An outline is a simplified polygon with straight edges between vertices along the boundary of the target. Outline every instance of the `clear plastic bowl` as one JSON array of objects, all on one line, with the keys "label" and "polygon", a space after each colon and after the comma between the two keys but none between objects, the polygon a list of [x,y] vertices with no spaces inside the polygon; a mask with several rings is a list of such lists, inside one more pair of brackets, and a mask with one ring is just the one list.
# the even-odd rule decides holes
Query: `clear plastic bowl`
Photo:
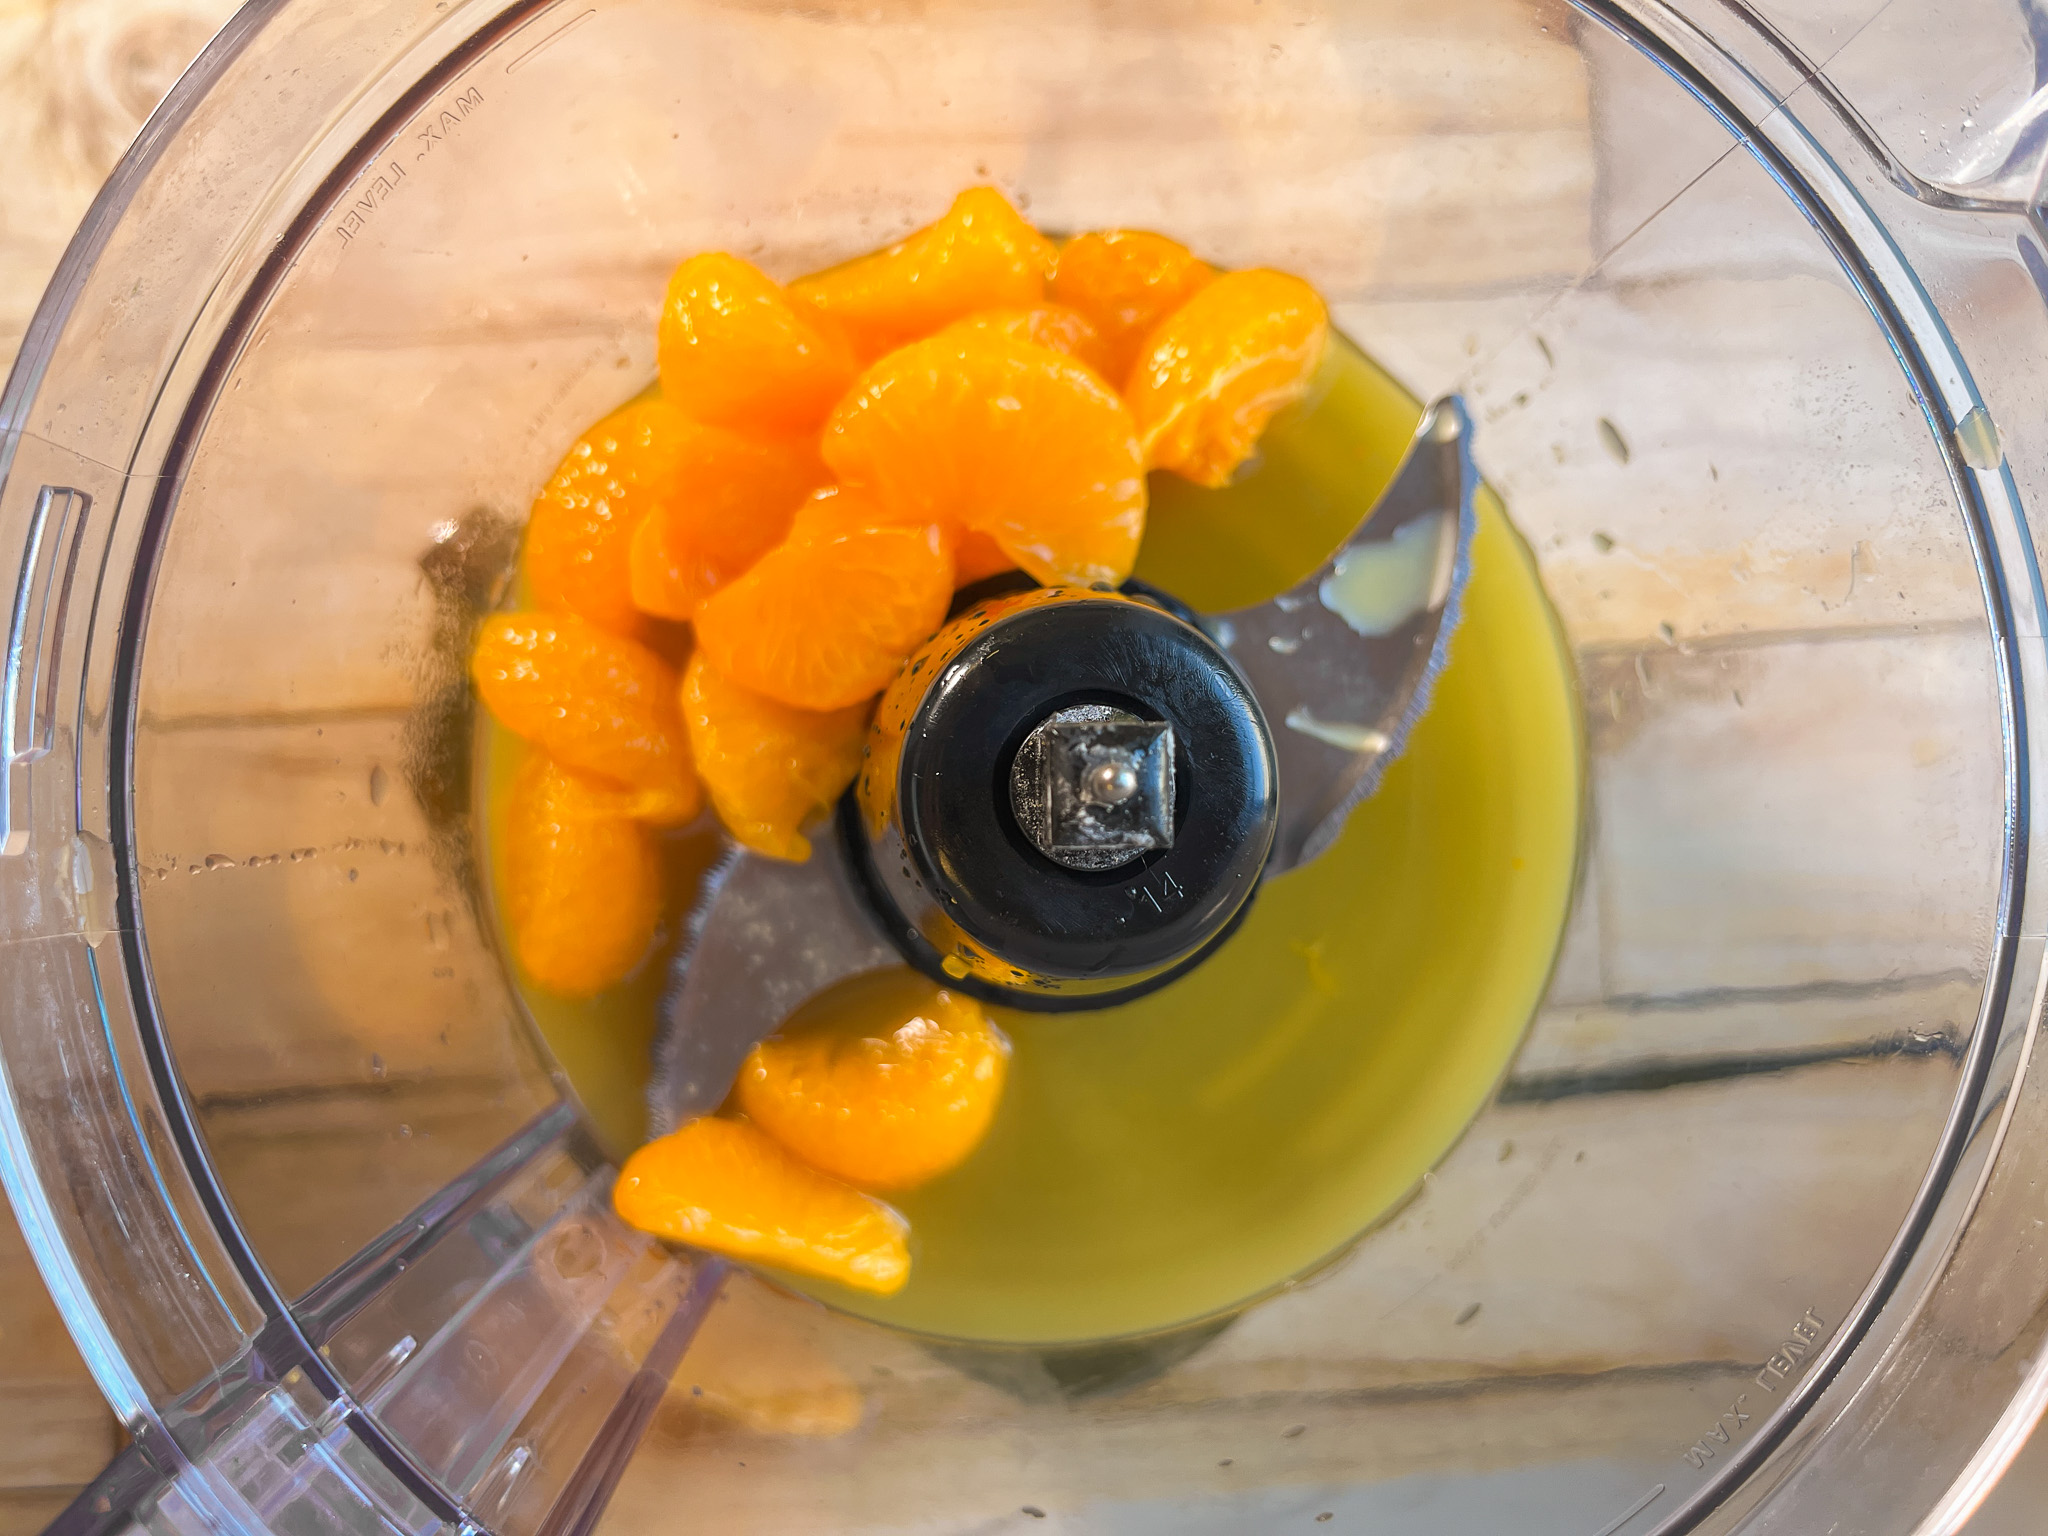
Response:
[{"label": "clear plastic bowl", "polygon": [[[606,1509],[718,1531],[1245,1531],[1332,1518],[1410,1532],[1947,1531],[1966,1516],[2048,1401],[2039,1179],[2048,1092],[2028,1065],[2044,980],[2030,697],[2045,687],[2040,574],[2021,502],[2048,489],[2048,303],[2035,45],[2021,7],[1961,0],[1660,4],[1657,0],[935,4],[256,0],[218,38],[144,131],[71,246],[0,404],[0,540],[20,560],[4,677],[0,1169],[51,1290],[135,1445],[61,1522],[65,1529],[583,1532]],[[459,646],[559,445],[651,374],[652,314],[678,255],[722,246],[785,276],[875,246],[985,177],[1050,227],[1159,226],[1224,264],[1296,269],[1332,297],[1340,323],[1418,394],[1465,393],[1482,466],[1536,550],[1582,677],[1591,783],[1580,895],[1548,995],[1497,1098],[1401,1211],[1333,1265],[1216,1332],[1127,1357],[954,1358],[628,1233],[608,1215],[609,1161],[524,1018],[476,899]],[[710,1417],[689,1388],[728,1384]]]}]

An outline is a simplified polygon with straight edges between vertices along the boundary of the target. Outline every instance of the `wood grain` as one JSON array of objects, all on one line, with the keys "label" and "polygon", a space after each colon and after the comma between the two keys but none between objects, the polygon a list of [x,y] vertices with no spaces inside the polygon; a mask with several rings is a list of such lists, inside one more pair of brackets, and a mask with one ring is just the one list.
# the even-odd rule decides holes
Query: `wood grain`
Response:
[{"label": "wood grain", "polygon": [[[1456,1466],[1475,1437],[1527,1457],[1657,1446],[1695,1432],[1693,1396],[1731,1373],[1716,1352],[1736,1317],[1695,1318],[1684,1356],[1651,1362],[1612,1320],[1572,1306],[1573,1254],[1560,1247],[1549,1272],[1489,1278],[1487,1248],[1460,1249],[1457,1299],[1416,1288],[1440,1269],[1421,1226],[1375,1270],[1337,1276],[1260,1312],[1162,1389],[1077,1410],[1045,1410],[971,1381],[883,1331],[827,1323],[815,1308],[742,1281],[696,1346],[606,1522],[609,1536],[671,1530],[681,1507],[722,1532],[900,1530],[980,1497],[1057,1507],[1137,1490],[1162,1497],[1230,1493],[1255,1478],[1308,1485],[1351,1477],[1361,1444],[1402,1467]],[[1015,26],[956,114],[892,120],[886,132],[932,146],[931,183],[873,208],[874,184],[855,177],[840,194],[883,230],[909,224],[959,180],[993,125],[1045,108],[1070,117],[1020,128],[993,174],[1020,172],[1028,154],[1073,155],[1119,124],[1160,201],[1133,207],[1130,176],[1076,181],[1048,222],[1151,221],[1189,233],[1218,257],[1287,229],[1291,209],[1258,169],[1278,151],[1316,155],[1308,177],[1355,192],[1373,240],[1281,245],[1334,294],[1343,321],[1421,390],[1455,381],[1647,212],[1596,173],[1599,100],[1555,8],[1491,0],[1398,0],[1382,47],[1351,57],[1311,35],[1249,77],[1226,5],[1184,5],[1185,59],[1210,49],[1217,85],[1198,105],[1147,97],[1146,38],[1130,33],[1132,94],[1115,103],[1062,94],[1069,63]],[[1493,357],[1476,385],[1501,483],[1539,544],[1547,578],[1594,622],[1578,639],[1611,652],[1594,728],[1626,736],[1654,784],[1657,751],[1689,750],[1672,697],[1718,697],[1720,662],[1641,648],[1715,638],[1793,606],[1812,632],[1968,622],[1976,593],[1941,583],[1965,562],[1870,527],[1844,540],[1763,542],[1738,570],[1709,555],[1776,490],[1710,469],[1709,443],[1794,430],[1851,434],[1856,461],[1880,466],[1893,422],[1813,417],[1793,364],[1759,374],[1750,394],[1704,396],[1683,373],[1625,388],[1586,367],[1550,390],[1534,353]],[[303,1259],[302,1283],[501,1134],[528,1074],[487,1040],[425,1036],[396,1009],[392,1037],[255,1038],[187,1064],[216,1103],[215,1140],[231,1188],[269,1223],[262,1242]],[[233,9],[232,0],[0,0],[0,370],[11,361],[41,290],[93,193],[178,70]],[[35,1533],[111,1455],[119,1436],[5,1212],[0,1210],[0,1536]],[[575,329],[590,276],[623,258],[653,296],[667,246],[639,257],[594,249],[526,289],[510,333],[420,337],[419,315],[388,305],[369,334],[327,338],[281,386],[392,394],[449,377],[448,345],[471,348],[479,381],[555,341],[562,373],[615,368],[609,337]],[[1548,340],[1559,356],[1638,357],[1683,336],[1733,352],[1769,352],[1774,326],[1738,288],[1669,284],[1652,248],[1630,280],[1588,289],[1555,311]],[[1604,1071],[1635,1038],[1595,900],[1522,1070],[1555,1075]],[[1541,1223],[1554,1183],[1525,1182],[1532,1158],[1467,1147],[1427,1219],[1489,1232]],[[1763,1018],[1734,1007],[1684,1020],[1689,1051],[1840,1047],[1867,1035],[1855,1006],[1825,997]],[[291,816],[229,848],[225,831],[186,822],[192,844],[143,850],[180,880],[243,881],[252,904],[274,899],[288,875],[246,864],[290,831]],[[1970,1528],[1970,1536],[2037,1536],[2048,1491],[2047,1445],[2027,1456]],[[244,731],[249,771],[270,773],[279,815],[297,792],[344,795],[259,728]],[[1758,1135],[1776,1156],[1829,1156],[1846,1170],[1886,1156],[1893,1125],[1881,1114],[1837,1127],[1821,1152]],[[402,709],[416,682],[370,635],[342,705]],[[1644,1374],[1546,1422],[1525,1409],[1534,1378],[1622,1370]],[[1370,1355],[1330,1349],[1332,1306],[1401,1313],[1404,1348]],[[1838,367],[1891,368],[1846,296],[1818,340]],[[1932,950],[1913,985],[1930,1018],[1963,1020],[1974,986]],[[316,1051],[333,1096],[313,1110],[265,1105],[262,1092]],[[265,699],[203,675],[167,704],[189,716],[250,710]],[[383,582],[411,592],[411,548],[398,538],[384,567],[336,573],[338,608]],[[801,21],[731,31],[745,66],[776,74]],[[1697,472],[1698,494],[1661,523],[1640,516],[1634,484]],[[365,940],[381,987],[430,1011],[432,999],[402,976],[403,944]],[[562,433],[534,432],[530,458],[503,473],[499,499],[514,511]],[[286,1013],[318,1011],[324,989],[362,978],[267,977]],[[1588,1100],[1585,1144],[1625,1146],[1633,1107]],[[1485,1382],[1444,1383],[1435,1361],[1480,1353],[1495,1330],[1504,1343]],[[356,1204],[295,1213],[291,1191],[339,1172]],[[242,651],[264,650],[288,626],[259,606],[233,612]],[[1659,922],[1621,864],[1601,876],[1626,921]],[[1668,1215],[1644,1267],[1683,1247],[1682,1217]],[[217,844],[245,860],[239,872],[188,874]],[[388,1124],[390,1156],[363,1162],[363,1123]],[[915,70],[925,31],[906,7],[901,62]],[[348,837],[411,839],[361,809]],[[794,260],[846,254],[756,230]],[[1943,937],[1872,932],[1873,956]],[[1180,1453],[1224,1433],[1246,1439],[1190,1465]],[[1631,447],[1633,479],[1597,427],[1611,419]],[[413,412],[416,453],[428,459],[438,424]],[[326,866],[311,866],[286,897],[313,900]],[[1603,76],[1609,111],[1627,77],[1623,60]],[[1786,499],[1784,525],[1810,527],[1809,510]],[[1356,109],[1341,122],[1313,113],[1331,100]],[[1549,1318],[1533,1357],[1527,1313]],[[1759,1241],[1786,1212],[1758,1212]],[[1726,146],[1702,142],[1699,169]]]}]

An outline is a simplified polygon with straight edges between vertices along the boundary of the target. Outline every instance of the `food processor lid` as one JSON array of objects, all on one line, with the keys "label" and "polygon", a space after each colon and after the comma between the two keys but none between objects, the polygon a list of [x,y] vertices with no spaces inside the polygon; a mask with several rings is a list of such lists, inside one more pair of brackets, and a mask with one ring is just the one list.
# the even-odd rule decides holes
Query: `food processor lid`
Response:
[{"label": "food processor lid", "polygon": [[[1001,1434],[1074,1466],[1076,1522],[1266,1520],[1299,1492],[1456,1523],[1497,1497],[1604,1536],[1699,1529],[1953,1529],[2048,1404],[2032,1323],[2048,1290],[2030,1173],[2041,1089],[2029,1058],[2043,974],[2030,692],[2046,687],[2037,560],[2021,504],[2044,474],[2030,438],[2047,291],[2033,53],[2019,8],[1896,1],[1827,15],[1597,0],[1456,22],[1582,83],[1579,140],[1532,107],[1455,147],[1529,156],[1519,185],[1600,169],[1589,220],[1497,281],[1468,257],[1542,236],[1514,207],[1446,226],[1317,178],[1354,160],[1389,178],[1462,104],[1371,115],[1430,21],[1405,8],[1030,17],[966,6],[919,16],[489,3],[331,9],[279,0],[243,10],[168,98],[81,228],[0,398],[0,527],[20,560],[0,706],[7,751],[0,858],[0,1173],[67,1323],[135,1441],[65,1528],[589,1529],[730,1272],[628,1232],[608,1210],[612,1151],[530,1042],[472,889],[460,640],[504,567],[545,446],[646,373],[643,266],[724,243],[800,271],[873,244],[883,217],[1022,140],[1044,153],[997,167],[1029,188],[1049,226],[1151,221],[1214,243],[1220,259],[1296,263],[1334,293],[1342,322],[1425,392],[1462,391],[1485,471],[1531,539],[1583,675],[1591,756],[1586,884],[1541,1017],[1494,1105],[1411,1204],[1321,1279],[1269,1301],[1157,1387],[1150,1449],[1188,1496],[1099,1484],[1061,1423],[1131,1430],[1108,1406],[988,1409]],[[1025,34],[1061,27],[1149,113],[1155,76],[1247,145],[1229,217],[1094,184],[1115,135],[1064,158]],[[861,1339],[904,1395],[873,1397],[875,1447],[965,1376]],[[980,83],[963,164],[865,161],[889,120],[935,144]],[[1203,1412],[1270,1447],[1212,1455]],[[1680,1274],[1658,1256],[1692,1229],[1712,1259]],[[1278,120],[1279,102],[1341,104],[1351,117]],[[815,1490],[835,1474],[792,1454],[778,1475]],[[1442,158],[1407,166],[1432,188],[1455,181]],[[1478,73],[1455,90],[1505,101]]]}]

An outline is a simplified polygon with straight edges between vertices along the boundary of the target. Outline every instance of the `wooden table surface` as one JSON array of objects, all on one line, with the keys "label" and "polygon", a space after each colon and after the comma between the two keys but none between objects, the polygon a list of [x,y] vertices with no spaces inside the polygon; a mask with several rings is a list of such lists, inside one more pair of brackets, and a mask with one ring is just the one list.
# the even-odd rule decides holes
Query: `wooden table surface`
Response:
[{"label": "wooden table surface", "polygon": [[[0,162],[9,168],[0,190],[0,370],[11,362],[41,289],[98,184],[178,71],[233,8],[229,0],[0,0]],[[0,1205],[0,1536],[36,1532],[115,1451],[122,1438],[41,1285],[17,1229]],[[773,1465],[775,1425],[749,1424],[762,1399],[744,1390],[751,1374],[800,1389],[779,1412],[806,1420],[797,1428],[826,1433],[860,1406],[830,1369],[806,1385],[811,1360],[799,1335],[768,1330],[752,1337],[775,1341],[747,1359],[696,1365],[734,1388],[735,1401],[726,1405],[731,1434],[763,1433],[762,1465]],[[1972,1525],[1969,1536],[2018,1536],[2048,1529],[2048,1442],[2031,1452]],[[665,1526],[667,1482],[630,1482],[608,1528],[615,1532]],[[652,1454],[672,1460],[682,1476],[702,1434],[664,1416]]]}]

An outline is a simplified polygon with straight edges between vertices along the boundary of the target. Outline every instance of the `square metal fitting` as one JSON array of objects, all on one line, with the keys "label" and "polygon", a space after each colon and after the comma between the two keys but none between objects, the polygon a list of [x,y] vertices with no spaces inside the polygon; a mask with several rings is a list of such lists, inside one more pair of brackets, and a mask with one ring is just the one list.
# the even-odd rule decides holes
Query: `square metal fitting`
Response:
[{"label": "square metal fitting", "polygon": [[1044,796],[1048,853],[1116,853],[1130,855],[1173,846],[1174,746],[1172,727],[1163,723],[1083,720],[1050,724],[1042,737],[1040,772]]}]

